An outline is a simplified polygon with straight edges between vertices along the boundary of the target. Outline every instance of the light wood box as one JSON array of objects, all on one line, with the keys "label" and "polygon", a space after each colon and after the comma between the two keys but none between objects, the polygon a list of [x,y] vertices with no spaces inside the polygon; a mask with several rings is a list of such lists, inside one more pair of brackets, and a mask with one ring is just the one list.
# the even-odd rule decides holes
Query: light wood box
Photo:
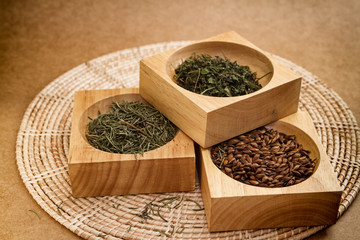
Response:
[{"label": "light wood box", "polygon": [[[202,147],[208,147],[291,114],[297,111],[301,82],[301,77],[288,68],[284,66],[268,54],[264,52],[244,38],[234,32],[228,32],[178,49],[166,52],[140,60],[140,95],[158,109],[189,136]],[[205,53],[215,56],[225,56],[232,61],[236,60],[239,65],[247,65],[259,77],[271,72],[273,72],[260,80],[263,88],[253,93],[242,96],[232,97],[214,97],[197,94],[178,86],[173,79],[175,68],[184,60],[191,56],[195,52],[199,54]]]},{"label": "light wood box", "polygon": [[195,157],[194,144],[192,140],[180,130],[172,141],[161,147],[144,153],[143,156],[137,154],[138,161],[133,154],[122,154],[110,153],[96,149],[88,143],[85,136],[86,126],[89,121],[88,116],[93,118],[97,116],[99,109],[102,113],[109,111],[108,105],[115,101],[140,101],[146,103],[139,94],[137,89],[113,89],[109,90],[93,90],[76,92],[73,112],[69,156],[69,172],[73,196],[79,197],[92,196],[117,195],[130,194],[163,192],[186,191],[195,189]]},{"label": "light wood box", "polygon": [[304,148],[311,151],[310,157],[318,159],[318,163],[314,174],[304,181],[298,184],[286,187],[278,188],[269,188],[253,186],[236,181],[219,170],[212,161],[210,153],[210,149],[198,148],[201,182],[201,188],[209,230],[213,232],[235,230],[286,227],[293,227],[319,225],[327,225],[335,223],[342,192],[332,167],[318,137],[315,129],[309,116],[306,112],[298,112],[266,126],[272,128],[289,135],[296,135],[297,141],[301,143]]}]

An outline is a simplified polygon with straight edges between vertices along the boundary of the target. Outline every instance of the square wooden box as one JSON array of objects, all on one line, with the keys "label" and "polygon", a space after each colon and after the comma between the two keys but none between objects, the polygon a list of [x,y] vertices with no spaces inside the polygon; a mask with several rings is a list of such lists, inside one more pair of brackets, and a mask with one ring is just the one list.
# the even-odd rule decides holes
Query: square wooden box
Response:
[{"label": "square wooden box", "polygon": [[202,195],[204,203],[209,231],[223,231],[249,229],[287,227],[320,225],[327,225],[335,223],[342,192],[332,167],[318,137],[315,129],[309,116],[306,112],[298,112],[266,126],[290,135],[296,135],[298,142],[302,144],[304,148],[311,151],[310,157],[318,160],[315,172],[306,180],[298,184],[286,187],[278,188],[269,188],[253,186],[236,181],[219,170],[212,161],[210,153],[210,149],[206,149],[199,147],[197,150],[200,157],[200,170]]},{"label": "square wooden box", "polygon": [[[234,32],[228,32],[178,49],[166,52],[140,60],[140,95],[160,111],[202,147],[208,147],[291,114],[297,111],[301,82],[301,77],[289,69],[248,41]],[[259,77],[271,72],[273,72],[259,81],[263,88],[253,93],[242,96],[232,97],[214,97],[197,94],[178,86],[173,79],[175,68],[184,60],[195,53],[199,54],[206,53],[212,56],[225,56],[232,61],[236,60],[239,65],[247,65]]]},{"label": "square wooden box", "polygon": [[146,103],[139,94],[137,89],[113,89],[109,90],[93,90],[76,92],[72,121],[69,157],[68,165],[72,191],[73,196],[79,197],[92,196],[115,195],[163,192],[184,191],[193,190],[195,186],[195,157],[194,144],[192,140],[180,130],[172,141],[159,148],[146,152],[142,156],[138,154],[136,159],[134,154],[121,154],[111,153],[99,150],[91,146],[87,141],[85,135],[86,127],[89,120],[88,116],[95,118],[98,114],[98,110],[105,112],[109,110],[108,105],[115,101],[138,101]]}]

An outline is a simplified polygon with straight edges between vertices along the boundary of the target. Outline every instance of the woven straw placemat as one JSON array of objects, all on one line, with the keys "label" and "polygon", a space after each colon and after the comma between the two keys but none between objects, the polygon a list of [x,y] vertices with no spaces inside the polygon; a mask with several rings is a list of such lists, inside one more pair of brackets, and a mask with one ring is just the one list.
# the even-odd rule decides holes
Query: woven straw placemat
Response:
[{"label": "woven straw placemat", "polygon": [[[84,63],[61,76],[52,82],[38,94],[29,106],[23,118],[17,138],[16,153],[18,168],[24,183],[30,193],[40,206],[58,222],[85,239],[153,239],[170,237],[185,239],[283,239],[287,238],[300,239],[308,237],[326,226],[287,228],[209,233],[204,211],[193,211],[194,206],[192,202],[183,202],[180,208],[163,213],[163,217],[169,221],[167,223],[157,216],[143,224],[137,214],[148,203],[153,200],[176,196],[193,199],[202,205],[201,191],[197,181],[195,191],[190,192],[155,194],[77,198],[72,197],[69,180],[67,159],[68,155],[74,92],[80,90],[138,87],[139,79],[139,62],[141,58],[149,56],[184,45],[191,42],[170,42],[123,50]],[[354,200],[359,190],[359,149],[360,131],[352,113],[340,97],[316,77],[299,66],[280,57],[273,56],[278,60],[303,76],[300,103],[300,109],[307,111],[311,117],[336,173],[343,192],[341,203],[338,213],[339,218]]]}]

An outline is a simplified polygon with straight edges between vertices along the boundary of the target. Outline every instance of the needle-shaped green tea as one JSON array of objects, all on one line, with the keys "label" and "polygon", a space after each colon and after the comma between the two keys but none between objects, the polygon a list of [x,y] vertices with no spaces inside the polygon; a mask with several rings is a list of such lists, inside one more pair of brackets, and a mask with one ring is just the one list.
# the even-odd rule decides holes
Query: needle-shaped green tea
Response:
[{"label": "needle-shaped green tea", "polygon": [[86,136],[89,143],[96,148],[104,151],[113,153],[130,154],[144,153],[144,152],[152,150],[164,145],[173,139],[177,132],[177,127],[173,124],[155,108],[137,101],[131,102],[124,101],[123,103],[114,102],[109,106],[111,111],[101,114],[101,113],[95,118],[90,120],[87,127]]}]

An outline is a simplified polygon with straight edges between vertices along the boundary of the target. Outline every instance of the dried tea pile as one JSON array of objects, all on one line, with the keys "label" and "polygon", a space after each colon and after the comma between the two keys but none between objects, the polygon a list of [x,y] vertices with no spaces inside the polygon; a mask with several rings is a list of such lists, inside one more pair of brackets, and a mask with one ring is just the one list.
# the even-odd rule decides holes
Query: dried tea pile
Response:
[{"label": "dried tea pile", "polygon": [[234,138],[226,142],[221,143],[215,146],[211,150],[211,154],[214,164],[223,172],[229,176],[241,182],[252,185],[264,187],[284,187],[299,183],[307,179],[314,171],[317,162],[309,157],[309,151],[303,149],[302,145],[297,142],[295,136],[281,133],[275,130],[262,127]]},{"label": "dried tea pile", "polygon": [[87,127],[86,136],[89,143],[96,148],[108,152],[126,154],[133,154],[146,152],[164,145],[175,137],[178,129],[163,115],[159,111],[153,107],[136,101],[134,102],[127,102],[125,101],[121,103],[114,102],[109,106],[111,110],[109,112],[102,114],[99,111],[99,115],[95,118],[90,120]]},{"label": "dried tea pile", "polygon": [[197,55],[195,54],[187,59],[175,69],[175,74],[174,78],[178,85],[190,91],[203,95],[219,97],[230,97],[244,95],[257,91],[262,87],[259,83],[260,78],[256,78],[256,73],[253,73],[248,66],[239,66],[236,61],[232,62],[225,58],[225,59],[218,56],[214,57],[214,58],[207,54]]}]

